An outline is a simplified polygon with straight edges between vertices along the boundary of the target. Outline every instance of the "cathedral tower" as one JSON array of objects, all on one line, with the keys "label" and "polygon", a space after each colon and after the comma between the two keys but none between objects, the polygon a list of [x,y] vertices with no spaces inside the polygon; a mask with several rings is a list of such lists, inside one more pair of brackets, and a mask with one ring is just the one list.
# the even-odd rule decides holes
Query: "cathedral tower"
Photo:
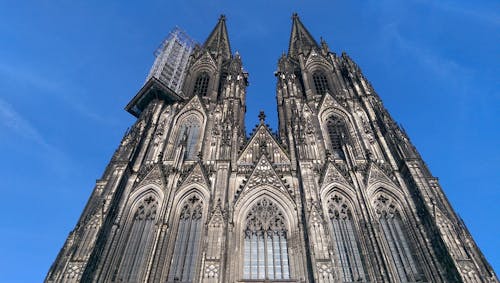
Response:
[{"label": "cathedral tower", "polygon": [[75,228],[71,233],[47,275],[47,282],[498,282],[493,271],[474,242],[462,221],[454,212],[437,182],[404,132],[385,110],[380,99],[355,63],[345,54],[338,56],[330,51],[325,41],[317,42],[294,14],[288,52],[280,57],[276,73],[279,127],[278,134],[273,134],[265,122],[264,112],[259,115],[260,122],[247,138],[244,121],[248,75],[244,70],[240,54],[232,52],[224,16],[220,17],[218,23],[202,45],[193,45],[190,40],[179,40],[180,31],[175,31],[162,47],[146,83],[125,109],[138,119],[126,134],[94,190]]}]

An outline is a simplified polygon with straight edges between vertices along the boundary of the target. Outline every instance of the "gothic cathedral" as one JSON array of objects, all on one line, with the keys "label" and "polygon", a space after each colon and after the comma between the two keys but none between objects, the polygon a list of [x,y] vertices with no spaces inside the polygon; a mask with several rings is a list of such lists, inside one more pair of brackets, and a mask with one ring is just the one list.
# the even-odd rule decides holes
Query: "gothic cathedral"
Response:
[{"label": "gothic cathedral", "polygon": [[240,54],[232,53],[223,15],[203,45],[196,44],[182,31],[174,30],[158,51],[156,60],[147,81],[125,109],[138,119],[126,134],[94,190],[75,228],[70,234],[46,277],[45,282],[424,282],[498,282],[497,278],[461,220],[452,209],[437,180],[430,172],[405,133],[390,116],[377,94],[350,57],[344,53],[340,57],[332,52],[323,40],[318,44],[294,13],[288,51],[279,58],[276,74],[279,125],[276,133],[271,132],[265,121],[264,112],[259,115],[260,122],[247,137],[245,125],[247,74],[243,68]]}]

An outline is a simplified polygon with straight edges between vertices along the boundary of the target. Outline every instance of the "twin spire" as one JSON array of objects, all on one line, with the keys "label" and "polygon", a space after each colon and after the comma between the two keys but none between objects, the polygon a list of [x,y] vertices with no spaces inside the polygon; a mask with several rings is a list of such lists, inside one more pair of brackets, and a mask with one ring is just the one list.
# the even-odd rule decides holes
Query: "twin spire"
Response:
[{"label": "twin spire", "polygon": [[225,60],[231,57],[231,51],[229,39],[225,22],[227,21],[225,15],[221,15],[216,26],[210,34],[207,39],[203,45],[203,48],[207,49],[211,54],[218,55],[222,56]]},{"label": "twin spire", "polygon": [[[320,47],[314,38],[302,23],[297,13],[292,14],[292,27],[289,44],[288,52],[288,56],[295,57],[299,54],[305,51],[309,51],[312,48],[320,49]],[[210,34],[203,45],[211,54],[219,55],[226,59],[230,58],[232,53],[231,52],[230,44],[226,24],[226,19],[225,15],[221,15],[216,26]]]},{"label": "twin spire", "polygon": [[312,48],[320,49],[318,44],[310,33],[305,27],[302,23],[297,13],[292,14],[292,27],[289,44],[288,53],[288,57],[295,57],[299,54],[305,51],[309,51]]}]

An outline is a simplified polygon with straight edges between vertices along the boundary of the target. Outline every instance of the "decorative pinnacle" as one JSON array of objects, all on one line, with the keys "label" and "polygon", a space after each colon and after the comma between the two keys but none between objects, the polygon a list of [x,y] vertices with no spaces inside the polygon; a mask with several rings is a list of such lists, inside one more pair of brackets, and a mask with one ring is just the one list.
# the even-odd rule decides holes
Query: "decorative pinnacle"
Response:
[{"label": "decorative pinnacle", "polygon": [[223,14],[221,14],[219,18],[219,21],[225,21],[226,20],[226,16]]},{"label": "decorative pinnacle", "polygon": [[292,19],[296,19],[299,18],[298,13],[294,12],[292,15]]},{"label": "decorative pinnacle", "polygon": [[258,116],[259,120],[260,120],[260,124],[264,124],[266,116],[263,110],[261,110]]}]

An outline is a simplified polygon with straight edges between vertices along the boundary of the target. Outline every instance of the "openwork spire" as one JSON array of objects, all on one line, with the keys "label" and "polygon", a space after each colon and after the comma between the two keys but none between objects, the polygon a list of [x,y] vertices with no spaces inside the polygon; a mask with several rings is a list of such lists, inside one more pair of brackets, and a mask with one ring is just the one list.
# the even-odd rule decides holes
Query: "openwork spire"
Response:
[{"label": "openwork spire", "polygon": [[288,56],[295,57],[299,54],[303,52],[309,52],[313,48],[319,49],[319,45],[312,36],[302,23],[297,13],[292,14],[292,27],[289,44]]},{"label": "openwork spire", "polygon": [[225,23],[226,19],[225,15],[220,15],[219,19],[217,24],[203,45],[204,48],[208,49],[211,54],[216,55],[221,55],[225,59],[231,58],[231,50],[226,25]]}]

